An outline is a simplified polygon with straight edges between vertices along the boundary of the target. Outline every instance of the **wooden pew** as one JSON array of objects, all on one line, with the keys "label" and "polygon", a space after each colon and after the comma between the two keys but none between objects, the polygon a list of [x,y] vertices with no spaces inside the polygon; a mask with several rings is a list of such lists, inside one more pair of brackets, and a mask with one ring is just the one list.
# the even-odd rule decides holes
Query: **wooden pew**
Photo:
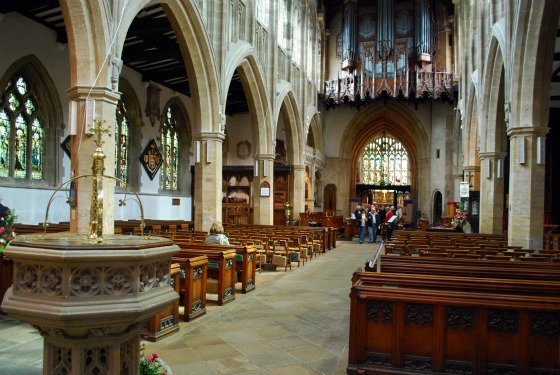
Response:
[{"label": "wooden pew", "polygon": [[502,280],[429,276],[414,276],[399,274],[377,276],[359,272],[352,277],[355,283],[351,290],[350,332],[347,374],[414,374],[418,373],[471,374],[557,374],[560,363],[560,343],[557,325],[560,315],[560,283],[547,281]]},{"label": "wooden pew", "polygon": [[464,259],[421,257],[402,257],[390,256],[381,256],[381,271],[391,273],[408,273],[428,275],[435,275],[465,277],[473,277],[530,280],[545,280],[553,282],[560,282],[560,263],[548,263],[540,262],[536,264],[521,262]]},{"label": "wooden pew", "polygon": [[256,261],[257,249],[255,245],[228,245],[188,243],[176,242],[179,247],[187,249],[199,249],[203,250],[208,249],[216,251],[221,251],[225,249],[233,249],[236,253],[236,260],[235,264],[236,272],[241,276],[240,278],[242,286],[241,289],[242,293],[246,293],[255,289],[256,285],[256,268],[257,270]]},{"label": "wooden pew", "polygon": [[[178,299],[161,311],[153,315],[145,324],[141,330],[140,334],[143,339],[151,341],[156,341],[179,330],[179,299]],[[171,265],[170,273],[171,277],[171,285],[178,294],[180,294],[180,265],[176,263]]]},{"label": "wooden pew", "polygon": [[206,291],[208,258],[205,254],[200,256],[188,257],[176,256],[172,257],[172,261],[178,263],[184,272],[184,278],[180,278],[180,293],[183,298],[184,313],[183,313],[185,321],[189,321],[205,314],[206,314]]},{"label": "wooden pew", "polygon": [[208,268],[206,289],[207,293],[216,293],[218,296],[218,305],[222,305],[235,299],[235,285],[236,281],[235,262],[236,251],[233,249],[205,249],[188,247],[178,244],[181,249],[172,260],[174,261],[179,258],[189,258],[206,255],[208,258]]}]

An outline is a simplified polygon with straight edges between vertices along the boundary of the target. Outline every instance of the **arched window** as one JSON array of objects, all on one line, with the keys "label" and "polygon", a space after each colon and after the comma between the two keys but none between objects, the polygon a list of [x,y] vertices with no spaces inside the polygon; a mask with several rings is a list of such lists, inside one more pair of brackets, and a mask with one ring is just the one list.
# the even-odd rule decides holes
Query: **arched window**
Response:
[{"label": "arched window", "polygon": [[44,120],[39,116],[41,112],[39,107],[42,102],[38,97],[32,85],[30,85],[26,76],[17,74],[5,85],[0,106],[0,177],[30,180],[42,180],[44,176],[44,160],[45,156],[44,137]]},{"label": "arched window", "polygon": [[379,138],[375,139],[365,147],[362,156],[362,161],[363,183],[374,185],[409,185],[409,178],[408,153],[404,146],[394,138],[386,136],[384,131]]},{"label": "arched window", "polygon": [[117,104],[115,128],[115,177],[129,183],[129,176],[128,161],[130,140],[129,131],[130,118],[126,108],[124,100],[121,99]]},{"label": "arched window", "polygon": [[303,12],[300,6],[296,6],[293,13],[293,24],[292,47],[292,51],[293,59],[296,63],[296,64],[300,65],[302,61],[301,57],[302,41],[302,32],[303,34],[302,28]]},{"label": "arched window", "polygon": [[177,122],[177,109],[173,104],[167,109],[162,126],[161,135],[161,142],[163,162],[162,167],[160,189],[167,191],[174,191],[178,190],[178,182],[179,160],[178,156],[179,144],[179,138]]},{"label": "arched window", "polygon": [[256,5],[257,6],[256,13],[256,17],[257,19],[263,26],[268,27],[269,23],[269,4],[270,4],[269,0],[257,0]]},{"label": "arched window", "polygon": [[287,25],[286,25],[288,17],[287,16],[287,9],[286,0],[280,0],[278,6],[278,18],[277,43],[281,48],[286,49],[287,45],[286,40],[286,31]]}]

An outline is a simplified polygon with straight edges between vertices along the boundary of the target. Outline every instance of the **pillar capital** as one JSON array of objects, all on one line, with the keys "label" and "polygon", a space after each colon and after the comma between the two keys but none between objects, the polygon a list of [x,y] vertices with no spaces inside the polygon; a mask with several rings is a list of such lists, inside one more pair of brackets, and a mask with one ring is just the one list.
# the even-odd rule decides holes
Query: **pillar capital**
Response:
[{"label": "pillar capital", "polygon": [[479,157],[482,159],[501,159],[506,157],[507,156],[507,152],[500,152],[492,151],[490,152],[479,152]]},{"label": "pillar capital", "polygon": [[547,135],[550,129],[546,126],[525,126],[523,127],[513,127],[508,129],[507,134],[509,136],[512,138],[523,136],[543,136]]},{"label": "pillar capital", "polygon": [[254,155],[254,157],[255,160],[270,161],[274,161],[275,159],[275,154],[258,154]]},{"label": "pillar capital", "polygon": [[197,133],[192,133],[193,140],[198,141],[218,141],[222,142],[225,138],[224,134],[220,132],[201,132]]},{"label": "pillar capital", "polygon": [[90,99],[93,100],[102,100],[110,104],[116,105],[120,99],[121,95],[120,93],[109,88],[105,87],[76,86],[74,86],[66,91],[69,98],[72,100],[78,101]]}]

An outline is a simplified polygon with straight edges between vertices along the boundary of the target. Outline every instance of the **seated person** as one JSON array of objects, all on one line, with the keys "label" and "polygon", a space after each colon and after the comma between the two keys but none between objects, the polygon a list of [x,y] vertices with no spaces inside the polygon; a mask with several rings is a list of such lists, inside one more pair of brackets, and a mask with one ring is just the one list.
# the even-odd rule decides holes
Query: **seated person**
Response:
[{"label": "seated person", "polygon": [[210,228],[208,235],[205,240],[205,244],[213,244],[230,245],[229,241],[227,237],[224,233],[224,229],[222,225],[218,222],[214,222]]}]

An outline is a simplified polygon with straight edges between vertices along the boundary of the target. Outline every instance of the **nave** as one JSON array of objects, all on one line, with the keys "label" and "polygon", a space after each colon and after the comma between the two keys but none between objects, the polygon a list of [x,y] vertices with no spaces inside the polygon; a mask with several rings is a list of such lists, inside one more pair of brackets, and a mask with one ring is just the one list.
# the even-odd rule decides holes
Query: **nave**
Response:
[{"label": "nave", "polygon": [[[340,241],[335,249],[328,251],[302,266],[287,272],[280,271],[257,274],[256,289],[248,294],[236,294],[236,300],[223,306],[208,301],[206,315],[187,323],[182,321],[180,331],[155,343],[147,343],[146,354],[155,353],[172,367],[173,374],[203,374],[207,375],[230,374],[296,374],[345,374],[348,358],[348,336],[350,305],[349,297],[352,273],[373,255],[375,247],[370,245],[360,245],[356,242]],[[26,324],[22,324],[5,315],[0,315],[0,375],[42,375],[42,339],[35,329]]]}]

